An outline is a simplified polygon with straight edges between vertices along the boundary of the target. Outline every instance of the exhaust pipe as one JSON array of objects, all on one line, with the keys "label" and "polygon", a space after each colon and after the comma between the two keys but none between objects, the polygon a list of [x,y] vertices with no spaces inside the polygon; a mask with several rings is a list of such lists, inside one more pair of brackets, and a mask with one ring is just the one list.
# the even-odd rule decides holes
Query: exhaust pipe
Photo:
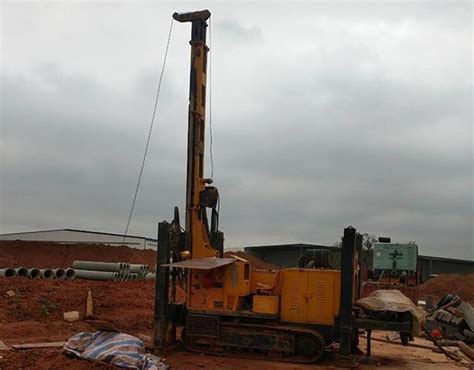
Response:
[{"label": "exhaust pipe", "polygon": [[4,269],[0,269],[0,277],[3,277],[8,278],[17,276],[15,269],[11,268],[2,268]]},{"label": "exhaust pipe", "polygon": [[57,268],[52,270],[54,274],[55,279],[60,279],[62,280],[66,278],[66,272],[65,270],[61,268]]},{"label": "exhaust pipe", "polygon": [[44,279],[51,280],[55,278],[55,274],[54,274],[53,270],[49,269],[40,269],[41,275],[42,278]]},{"label": "exhaust pipe", "polygon": [[41,271],[39,269],[35,268],[31,268],[30,270],[29,268],[29,277],[32,279],[40,279],[41,277]]},{"label": "exhaust pipe", "polygon": [[65,271],[65,278],[68,280],[74,280],[76,277],[76,270],[69,268],[68,267]]},{"label": "exhaust pipe", "polygon": [[23,267],[20,267],[15,269],[16,275],[22,277],[29,277],[29,272],[27,268]]}]

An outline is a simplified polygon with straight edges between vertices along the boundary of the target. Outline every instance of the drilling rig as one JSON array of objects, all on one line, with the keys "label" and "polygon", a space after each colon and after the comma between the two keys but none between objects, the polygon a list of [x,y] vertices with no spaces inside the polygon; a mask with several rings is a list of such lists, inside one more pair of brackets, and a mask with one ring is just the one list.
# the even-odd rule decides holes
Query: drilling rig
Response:
[{"label": "drilling rig", "polygon": [[[186,349],[205,353],[232,355],[240,357],[277,359],[283,361],[305,363],[317,361],[321,357],[326,346],[336,341],[340,343],[340,353],[350,356],[357,342],[357,328],[354,322],[353,305],[357,292],[356,276],[357,271],[356,246],[357,232],[352,226],[344,229],[341,270],[330,269],[292,268],[279,270],[253,271],[250,262],[237,256],[223,257],[224,235],[219,229],[219,192],[212,184],[212,180],[204,177],[205,120],[208,47],[206,43],[207,21],[212,13],[206,10],[188,13],[173,13],[174,20],[182,23],[191,22],[191,58],[188,118],[186,204],[184,229],[180,226],[179,208],[175,207],[173,221],[159,223],[157,265],[154,344],[157,349],[164,348],[175,343],[177,336],[177,328],[182,326],[181,341]],[[185,282],[186,300],[183,304],[176,301],[176,286],[180,280]]]}]

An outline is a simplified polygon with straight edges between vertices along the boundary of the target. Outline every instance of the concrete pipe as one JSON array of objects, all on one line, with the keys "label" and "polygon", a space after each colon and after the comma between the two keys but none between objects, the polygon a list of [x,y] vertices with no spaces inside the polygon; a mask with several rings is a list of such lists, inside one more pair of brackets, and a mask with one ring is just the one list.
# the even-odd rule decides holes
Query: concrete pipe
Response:
[{"label": "concrete pipe", "polygon": [[15,269],[11,268],[2,268],[4,269],[0,269],[0,277],[3,277],[8,278],[17,276]]},{"label": "concrete pipe", "polygon": [[129,268],[129,264],[118,262],[107,262],[85,261],[81,261],[73,261],[72,268],[79,270],[102,271],[109,272],[124,272]]},{"label": "concrete pipe", "polygon": [[67,268],[65,271],[65,278],[68,280],[74,280],[76,277],[76,271],[75,269]]},{"label": "concrete pipe", "polygon": [[117,278],[117,273],[114,272],[104,271],[80,270],[76,269],[75,272],[77,280],[78,279],[95,280],[104,281],[108,281],[112,280],[112,281]]},{"label": "concrete pipe", "polygon": [[144,277],[145,280],[152,280],[156,279],[156,273],[149,272],[145,274]]},{"label": "concrete pipe", "polygon": [[143,274],[147,272],[148,270],[148,265],[140,264],[130,264],[130,273],[136,273]]},{"label": "concrete pipe", "polygon": [[133,281],[138,280],[138,274],[136,273],[132,273],[128,274],[128,279],[129,281]]},{"label": "concrete pipe", "polygon": [[27,268],[23,267],[18,267],[20,268],[16,268],[15,271],[17,275],[18,276],[25,277],[29,277],[29,272]]},{"label": "concrete pipe", "polygon": [[130,271],[130,266],[132,266],[128,263],[121,263],[121,271],[125,273],[129,273]]},{"label": "concrete pipe", "polygon": [[51,280],[55,278],[55,275],[52,269],[40,269],[41,275],[42,278],[45,279]]},{"label": "concrete pipe", "polygon": [[55,278],[56,279],[60,279],[62,280],[66,278],[66,274],[65,270],[61,268],[57,268],[52,270],[54,274]]},{"label": "concrete pipe", "polygon": [[41,277],[41,271],[39,269],[35,268],[31,268],[30,270],[29,268],[29,277],[32,279],[40,279]]}]

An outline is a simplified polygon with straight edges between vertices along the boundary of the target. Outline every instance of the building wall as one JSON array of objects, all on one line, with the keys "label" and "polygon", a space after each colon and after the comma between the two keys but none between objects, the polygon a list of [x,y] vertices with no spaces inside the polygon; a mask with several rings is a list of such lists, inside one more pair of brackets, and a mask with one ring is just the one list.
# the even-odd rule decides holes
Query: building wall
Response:
[{"label": "building wall", "polygon": [[[255,247],[246,247],[244,251],[264,261],[283,267],[297,267],[299,258],[304,250],[316,248],[332,248],[327,246],[323,246],[303,244],[294,244],[296,245],[280,246],[282,245]],[[422,281],[426,281],[430,274],[452,273],[461,274],[474,273],[474,261],[462,260],[458,260],[446,258],[423,256],[418,256],[418,264],[421,268],[422,277]]]},{"label": "building wall", "polygon": [[49,241],[61,243],[85,243],[96,244],[94,243],[113,245],[124,245],[138,249],[152,249],[156,250],[157,246],[157,242],[153,240],[139,237],[127,237],[123,241],[123,236],[82,231],[64,230],[43,231],[0,235],[0,240],[19,240],[42,241]]},{"label": "building wall", "polygon": [[446,259],[432,258],[425,256],[419,256],[418,263],[421,268],[422,280],[424,281],[428,279],[431,274],[437,274],[450,273],[461,274],[474,273],[474,262],[454,260]]}]

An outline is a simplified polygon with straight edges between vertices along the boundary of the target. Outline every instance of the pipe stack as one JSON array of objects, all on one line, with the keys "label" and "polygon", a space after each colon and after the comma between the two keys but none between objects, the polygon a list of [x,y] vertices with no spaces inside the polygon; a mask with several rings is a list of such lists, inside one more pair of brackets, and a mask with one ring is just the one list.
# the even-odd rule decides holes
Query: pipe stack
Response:
[{"label": "pipe stack", "polygon": [[76,277],[80,279],[98,280],[105,281],[126,281],[130,271],[131,266],[129,263],[117,262],[107,262],[85,261],[73,261],[72,265],[76,273]]},{"label": "pipe stack", "polygon": [[18,267],[19,268],[0,268],[0,277],[10,278],[11,277],[21,276],[33,279],[49,279],[68,280],[81,279],[105,281],[133,281],[145,279],[152,279],[156,278],[156,274],[150,272],[149,266],[145,264],[132,264],[121,262],[105,262],[74,260],[71,268],[58,268],[54,269],[46,268],[43,269]]}]

